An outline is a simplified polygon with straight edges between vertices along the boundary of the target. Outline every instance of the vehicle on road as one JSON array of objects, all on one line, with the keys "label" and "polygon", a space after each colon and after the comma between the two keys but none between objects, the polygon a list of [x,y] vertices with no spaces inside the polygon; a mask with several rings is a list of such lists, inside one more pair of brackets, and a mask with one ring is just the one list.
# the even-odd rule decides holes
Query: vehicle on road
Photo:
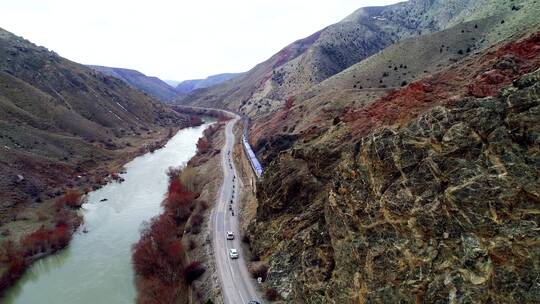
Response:
[{"label": "vehicle on road", "polygon": [[249,304],[262,304],[260,302],[253,300],[252,300],[247,303]]},{"label": "vehicle on road", "polygon": [[236,249],[233,248],[229,250],[229,255],[231,259],[237,259],[239,256],[237,249]]},{"label": "vehicle on road", "polygon": [[226,235],[227,240],[233,240],[234,238],[234,234],[232,233],[234,232],[228,231]]}]

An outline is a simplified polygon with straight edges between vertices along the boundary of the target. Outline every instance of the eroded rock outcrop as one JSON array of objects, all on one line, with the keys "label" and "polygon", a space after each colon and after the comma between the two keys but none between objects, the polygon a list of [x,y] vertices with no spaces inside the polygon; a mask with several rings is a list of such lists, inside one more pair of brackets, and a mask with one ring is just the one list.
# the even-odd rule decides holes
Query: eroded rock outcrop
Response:
[{"label": "eroded rock outcrop", "polygon": [[249,234],[252,248],[258,256],[269,263],[268,284],[278,290],[286,301],[297,303],[394,303],[398,302],[453,303],[540,303],[540,150],[540,69],[517,80],[496,97],[466,98],[451,104],[435,106],[401,127],[393,126],[383,127],[369,134],[339,155],[329,147],[311,151],[295,149],[279,155],[279,159],[271,163],[259,188],[259,207],[256,222],[251,224]]}]

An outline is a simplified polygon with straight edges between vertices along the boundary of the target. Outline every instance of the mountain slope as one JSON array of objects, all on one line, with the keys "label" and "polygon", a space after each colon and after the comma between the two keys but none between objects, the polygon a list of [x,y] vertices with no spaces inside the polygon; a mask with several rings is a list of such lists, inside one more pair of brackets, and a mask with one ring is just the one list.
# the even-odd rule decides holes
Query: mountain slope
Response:
[{"label": "mountain slope", "polygon": [[[263,178],[257,186],[258,208],[248,228],[249,243],[255,255],[268,264],[268,282],[288,303],[313,303],[444,302],[451,298],[454,303],[537,303],[540,299],[536,281],[540,272],[538,242],[540,235],[534,223],[538,222],[537,204],[540,200],[539,165],[540,36],[537,26],[533,33],[501,43],[363,105],[352,107],[331,119],[331,125],[311,123],[311,129],[281,137],[281,142],[293,138],[293,145],[274,154],[268,161]],[[294,108],[280,110],[283,122],[300,117],[291,115]]]},{"label": "mountain slope", "polygon": [[[501,40],[517,37],[538,28],[538,21],[534,16],[540,14],[540,6],[522,6],[528,9],[513,10],[509,8],[505,11],[497,11],[495,15],[464,22],[435,33],[408,38],[388,47],[376,54],[363,60],[343,71],[305,90],[290,95],[288,100],[293,101],[293,107],[285,114],[281,111],[284,103],[264,105],[255,103],[242,107],[254,119],[251,131],[251,140],[262,159],[263,163],[270,161],[277,151],[271,146],[281,146],[285,149],[292,143],[287,134],[314,133],[314,127],[321,129],[331,127],[334,119],[350,108],[365,106],[378,98],[399,87],[432,74],[451,65],[458,65],[471,55],[482,51]],[[469,15],[485,16],[484,11],[467,10]],[[497,34],[495,38],[489,39],[493,32]],[[264,151],[275,151],[268,154]]]},{"label": "mountain slope", "polygon": [[[267,114],[280,108],[290,96],[301,94],[313,86],[395,43],[404,39],[444,30],[462,22],[497,16],[506,22],[500,26],[496,26],[484,38],[483,44],[488,46],[506,38],[525,24],[534,23],[536,19],[537,5],[534,0],[508,1],[501,0],[497,1],[429,0],[415,0],[384,7],[373,7],[360,9],[342,21],[288,46],[266,61],[258,65],[240,77],[209,89],[197,91],[178,101],[187,104],[224,107],[254,117]],[[514,7],[524,7],[517,11]]]},{"label": "mountain slope", "polygon": [[[433,74],[451,65],[459,65],[464,60],[473,54],[480,52],[492,45],[485,37],[494,31],[505,30],[505,25],[511,22],[511,16],[493,16],[459,24],[439,32],[406,39],[389,47],[310,88],[305,91],[293,96],[295,107],[289,112],[286,121],[279,119],[279,112],[260,117],[255,121],[252,131],[252,139],[255,145],[260,138],[270,138],[272,134],[287,133],[299,133],[306,132],[314,125],[321,127],[332,125],[332,120],[346,109],[362,106],[391,91],[414,81]],[[524,25],[513,35],[519,35],[534,30],[535,26]],[[505,37],[512,35],[509,30]],[[502,24],[500,20],[509,20]],[[304,111],[307,107],[311,111]]]},{"label": "mountain slope", "polygon": [[63,192],[65,186],[72,187],[95,184],[91,173],[102,169],[100,180],[113,162],[118,164],[137,153],[142,144],[152,142],[166,136],[170,127],[177,128],[189,124],[188,118],[177,114],[158,102],[127,85],[122,81],[60,57],[55,53],[31,43],[0,28],[0,173],[0,193],[1,223],[22,208],[29,207],[29,202],[41,202]]},{"label": "mountain slope", "polygon": [[184,95],[189,93],[195,90],[200,89],[211,87],[224,82],[228,80],[232,79],[241,75],[243,73],[222,73],[224,74],[213,75],[208,77],[204,79],[198,79],[182,81],[176,85],[175,90],[180,94]]},{"label": "mountain slope", "polygon": [[135,70],[108,67],[92,65],[88,66],[107,75],[115,77],[124,81],[128,84],[142,91],[155,98],[164,102],[168,102],[175,98],[177,94],[173,88],[165,82],[156,77],[147,76],[142,73]]},{"label": "mountain slope", "polygon": [[[257,185],[257,201],[243,210],[256,210],[256,214],[243,214],[247,241],[254,257],[253,267],[267,266],[268,274],[263,288],[275,289],[287,303],[328,303],[470,302],[535,303],[540,299],[536,281],[540,272],[539,261],[536,205],[539,200],[538,167],[538,98],[540,58],[540,5],[534,1],[435,1],[411,1],[386,8],[361,9],[340,23],[324,29],[310,37],[295,42],[242,76],[212,88],[194,92],[182,101],[190,104],[223,107],[247,114],[251,118],[250,139],[265,168],[265,173]],[[353,25],[363,29],[357,38]]]}]

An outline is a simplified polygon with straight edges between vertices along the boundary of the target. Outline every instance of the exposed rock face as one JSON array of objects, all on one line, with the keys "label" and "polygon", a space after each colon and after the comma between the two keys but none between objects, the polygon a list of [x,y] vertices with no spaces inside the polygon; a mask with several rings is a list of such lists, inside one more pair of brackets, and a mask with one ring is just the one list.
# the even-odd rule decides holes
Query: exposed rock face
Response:
[{"label": "exposed rock face", "polygon": [[264,138],[257,142],[255,149],[257,151],[264,156],[261,160],[263,166],[268,165],[269,161],[277,157],[279,153],[290,148],[298,138],[298,136],[293,134],[278,134],[268,139]]},{"label": "exposed rock face", "polygon": [[270,164],[260,187],[257,221],[251,224],[249,233],[253,250],[270,264],[268,281],[290,303],[396,303],[400,302],[451,303],[540,303],[540,180],[540,69],[518,80],[497,97],[464,99],[451,105],[434,107],[402,127],[383,127],[363,138],[354,146],[339,155],[320,148],[316,151],[294,150],[282,154]]}]

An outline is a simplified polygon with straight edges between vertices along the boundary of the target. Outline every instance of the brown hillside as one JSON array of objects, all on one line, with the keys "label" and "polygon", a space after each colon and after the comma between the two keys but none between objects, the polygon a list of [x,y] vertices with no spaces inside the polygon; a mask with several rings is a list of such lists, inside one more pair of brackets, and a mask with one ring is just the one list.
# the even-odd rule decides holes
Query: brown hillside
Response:
[{"label": "brown hillside", "polygon": [[35,211],[42,208],[41,204],[63,193],[66,188],[97,185],[108,175],[111,165],[118,167],[122,162],[137,154],[142,145],[167,137],[170,128],[186,126],[189,120],[119,80],[63,58],[43,47],[39,47],[22,38],[0,29],[0,226],[0,232],[16,239],[17,235],[10,234],[9,230],[19,233],[29,232],[25,228],[10,230],[11,225],[22,225],[30,229],[41,221],[34,221]]}]

